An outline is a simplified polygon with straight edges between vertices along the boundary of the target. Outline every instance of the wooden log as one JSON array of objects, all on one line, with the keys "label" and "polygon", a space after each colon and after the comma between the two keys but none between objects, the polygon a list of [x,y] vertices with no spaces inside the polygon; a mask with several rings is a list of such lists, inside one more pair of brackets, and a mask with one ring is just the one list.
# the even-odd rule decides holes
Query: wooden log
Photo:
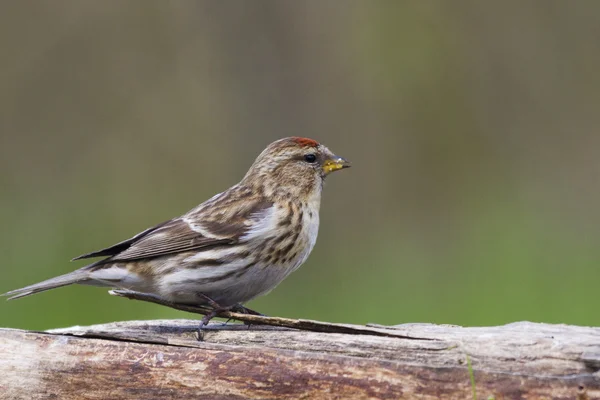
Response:
[{"label": "wooden log", "polygon": [[288,328],[215,323],[210,324],[202,342],[196,341],[197,320],[156,320],[122,322],[84,327],[74,327],[44,332],[0,329],[0,399],[248,399],[439,399],[473,399],[475,390],[478,399],[600,399],[600,328],[520,322],[498,327],[464,327],[446,325],[410,324],[391,326],[355,326],[312,322],[317,326],[328,326],[327,333],[297,330]]}]

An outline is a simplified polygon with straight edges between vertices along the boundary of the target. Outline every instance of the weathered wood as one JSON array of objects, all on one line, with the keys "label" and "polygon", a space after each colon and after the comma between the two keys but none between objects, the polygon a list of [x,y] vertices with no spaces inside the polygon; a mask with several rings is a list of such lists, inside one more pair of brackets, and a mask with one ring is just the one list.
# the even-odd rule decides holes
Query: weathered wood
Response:
[{"label": "weathered wood", "polygon": [[238,399],[249,398],[282,399],[375,398],[380,399],[444,398],[473,399],[467,364],[467,355],[472,363],[478,399],[514,399],[600,399],[600,328],[594,328],[521,322],[497,327],[466,328],[455,326],[423,324],[354,327],[360,334],[311,332],[282,328],[214,323],[209,326],[203,343],[194,339],[198,321],[184,320],[136,321],[36,332],[0,328],[0,399],[7,399]]}]

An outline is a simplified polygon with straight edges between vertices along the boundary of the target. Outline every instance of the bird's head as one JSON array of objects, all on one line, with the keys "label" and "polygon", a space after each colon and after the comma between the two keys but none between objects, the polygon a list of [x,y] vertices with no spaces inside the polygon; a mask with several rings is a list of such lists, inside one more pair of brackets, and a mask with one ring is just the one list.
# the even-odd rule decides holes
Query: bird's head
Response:
[{"label": "bird's head", "polygon": [[342,158],[335,155],[326,147],[311,139],[298,137],[289,137],[273,142],[259,155],[246,175],[244,181],[254,184],[263,185],[267,193],[286,192],[298,197],[309,196],[316,191],[320,192],[325,177],[330,173],[350,166],[349,162]]}]

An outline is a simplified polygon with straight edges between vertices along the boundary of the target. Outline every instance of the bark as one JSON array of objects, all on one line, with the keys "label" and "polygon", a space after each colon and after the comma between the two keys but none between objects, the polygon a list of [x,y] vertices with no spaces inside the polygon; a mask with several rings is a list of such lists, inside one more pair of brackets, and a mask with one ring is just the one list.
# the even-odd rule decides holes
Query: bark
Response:
[{"label": "bark", "polygon": [[589,399],[600,398],[600,328],[520,322],[503,326],[466,328],[457,326],[424,324],[351,326],[311,321],[298,321],[301,326],[318,326],[318,332],[266,326],[211,323],[201,343],[196,340],[197,320],[156,320],[122,322],[84,327],[73,327],[46,332],[0,329],[0,399],[242,399],[251,398],[274,399],[355,399],[436,399],[440,398],[473,399],[475,390],[478,399]]}]

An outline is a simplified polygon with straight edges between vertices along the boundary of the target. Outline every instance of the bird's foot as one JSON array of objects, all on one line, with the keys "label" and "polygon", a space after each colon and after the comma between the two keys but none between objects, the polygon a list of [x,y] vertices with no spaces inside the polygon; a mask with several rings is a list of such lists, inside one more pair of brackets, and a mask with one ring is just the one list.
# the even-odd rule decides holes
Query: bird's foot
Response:
[{"label": "bird's foot", "polygon": [[205,329],[203,329],[207,326],[211,319],[215,317],[220,311],[214,310],[204,316],[200,322],[198,327],[197,334],[197,340],[199,341],[203,341],[205,336]]},{"label": "bird's foot", "polygon": [[197,341],[204,341],[205,332],[205,328],[212,319],[222,312],[231,310],[232,308],[231,306],[227,307],[224,307],[220,305],[208,296],[204,295],[205,294],[199,293],[200,297],[204,298],[207,302],[213,309],[213,310],[206,314],[202,319],[199,324],[197,332]]}]

